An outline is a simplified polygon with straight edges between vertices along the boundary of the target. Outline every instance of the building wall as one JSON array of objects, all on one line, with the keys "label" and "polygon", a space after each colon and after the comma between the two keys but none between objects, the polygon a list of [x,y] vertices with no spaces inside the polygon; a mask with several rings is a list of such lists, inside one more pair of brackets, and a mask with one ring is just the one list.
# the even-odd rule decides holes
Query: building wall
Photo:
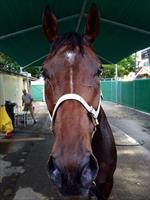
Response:
[{"label": "building wall", "polygon": [[140,51],[136,52],[135,57],[136,55],[136,68],[140,67],[149,66],[150,66],[150,47],[145,49],[144,49]]},{"label": "building wall", "polygon": [[28,81],[24,80],[24,77],[10,74],[5,74],[7,73],[0,72],[0,105],[4,105],[6,100],[16,103],[17,103],[19,110],[21,109],[22,103],[22,89],[27,88],[27,82]]}]

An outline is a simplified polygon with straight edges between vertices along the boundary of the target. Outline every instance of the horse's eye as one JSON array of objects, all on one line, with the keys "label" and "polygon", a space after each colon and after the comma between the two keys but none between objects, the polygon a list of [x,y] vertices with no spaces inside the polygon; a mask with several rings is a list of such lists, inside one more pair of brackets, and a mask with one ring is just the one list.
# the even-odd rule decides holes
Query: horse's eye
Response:
[{"label": "horse's eye", "polygon": [[94,75],[99,77],[101,75],[102,71],[102,70],[103,69],[99,68],[96,73],[96,74]]},{"label": "horse's eye", "polygon": [[44,78],[45,79],[49,78],[47,72],[43,70],[41,70],[41,73]]},{"label": "horse's eye", "polygon": [[98,70],[98,76],[102,75],[103,71],[103,67],[102,64]]}]

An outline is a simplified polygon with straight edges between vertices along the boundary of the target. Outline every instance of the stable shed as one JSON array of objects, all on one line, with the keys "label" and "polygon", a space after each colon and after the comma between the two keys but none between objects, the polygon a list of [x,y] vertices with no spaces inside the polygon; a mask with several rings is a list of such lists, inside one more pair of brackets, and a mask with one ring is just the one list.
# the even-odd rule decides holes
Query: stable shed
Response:
[{"label": "stable shed", "polygon": [[22,89],[27,89],[28,87],[28,91],[31,92],[31,80],[33,79],[32,77],[28,77],[24,75],[18,73],[12,72],[6,70],[0,69],[0,105],[4,105],[5,103],[5,101],[10,101],[17,104],[18,105],[18,109],[21,110],[22,102]]},{"label": "stable shed", "polygon": [[[59,34],[70,31],[75,31],[84,34],[85,18],[90,7],[94,0],[78,0],[74,1],[66,0],[61,1],[59,0],[31,0],[27,1],[21,0],[0,0],[0,11],[1,15],[0,22],[0,51],[12,57],[23,67],[37,65],[41,65],[48,54],[50,50],[50,46],[46,40],[42,28],[42,12],[48,4],[58,19],[58,29]],[[95,2],[100,11],[101,15],[100,33],[94,45],[94,50],[104,63],[116,63],[136,51],[150,46],[150,0],[144,0],[140,1],[134,0],[95,0]]]}]

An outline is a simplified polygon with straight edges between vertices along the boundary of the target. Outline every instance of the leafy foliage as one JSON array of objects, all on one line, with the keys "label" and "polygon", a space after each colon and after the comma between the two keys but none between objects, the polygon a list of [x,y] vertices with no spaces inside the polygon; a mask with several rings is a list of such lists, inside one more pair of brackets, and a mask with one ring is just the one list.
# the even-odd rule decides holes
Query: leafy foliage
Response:
[{"label": "leafy foliage", "polygon": [[[116,64],[118,64],[118,77],[124,77],[122,76],[127,75],[131,72],[134,71],[135,65],[135,57],[132,55],[128,56],[130,57],[125,58]],[[101,77],[104,78],[114,78],[115,74],[115,65],[113,64],[107,64],[102,66],[104,67],[102,75]]]},{"label": "leafy foliage", "polygon": [[[15,72],[20,72],[20,67],[18,63],[12,58],[11,58],[8,56],[0,52],[0,68],[8,71]],[[37,67],[32,66],[28,66],[30,67],[25,68],[25,71],[29,72],[29,74],[30,72],[32,76],[35,77],[39,78],[40,74],[41,74],[40,69],[42,67],[36,66]]]},{"label": "leafy foliage", "polygon": [[0,52],[0,66],[2,69],[14,72],[19,72],[20,71],[20,67],[16,61],[8,56]]},{"label": "leafy foliage", "polygon": [[115,74],[115,66],[113,65],[108,64],[110,65],[105,64],[107,65],[103,65],[103,71],[101,77],[101,78],[105,78],[103,79],[108,78],[114,78]]},{"label": "leafy foliage", "polygon": [[[118,63],[118,77],[123,77],[123,76],[128,74],[129,72],[134,71],[135,63],[135,57],[132,55],[128,56],[130,57],[125,58],[119,62]],[[16,61],[8,56],[0,52],[0,67],[6,70],[14,72],[18,72],[20,71],[20,67]],[[102,72],[101,78],[114,78],[115,74],[115,65],[111,64],[106,64],[108,65],[103,65],[104,69],[103,70],[103,74]],[[34,77],[35,77],[39,78],[41,74],[41,67],[39,66],[30,66],[26,68],[25,67],[25,71],[29,72]]]},{"label": "leafy foliage", "polygon": [[122,68],[120,73],[122,74],[123,72],[123,75],[126,75],[130,72],[134,71],[135,65],[136,65],[135,62],[135,56],[133,55],[128,56],[127,58],[125,58],[118,63],[118,65]]},{"label": "leafy foliage", "polygon": [[25,70],[26,71],[30,73],[31,73],[32,76],[38,78],[40,77],[41,73],[41,66],[28,66],[30,67],[26,67]]}]

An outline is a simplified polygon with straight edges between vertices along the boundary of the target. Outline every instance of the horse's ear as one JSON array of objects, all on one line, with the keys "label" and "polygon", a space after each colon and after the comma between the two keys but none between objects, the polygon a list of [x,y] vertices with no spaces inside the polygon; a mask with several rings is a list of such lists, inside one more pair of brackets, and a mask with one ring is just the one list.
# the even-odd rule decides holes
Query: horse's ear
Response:
[{"label": "horse's ear", "polygon": [[97,4],[92,3],[91,7],[88,14],[87,15],[86,22],[85,31],[85,35],[86,41],[87,39],[90,43],[94,42],[99,31],[100,18],[100,14],[98,9],[96,5]]},{"label": "horse's ear", "polygon": [[52,42],[56,39],[57,35],[57,20],[56,18],[51,11],[49,7],[50,6],[47,6],[44,11],[43,16],[43,29],[45,34],[47,38],[50,43]]}]

